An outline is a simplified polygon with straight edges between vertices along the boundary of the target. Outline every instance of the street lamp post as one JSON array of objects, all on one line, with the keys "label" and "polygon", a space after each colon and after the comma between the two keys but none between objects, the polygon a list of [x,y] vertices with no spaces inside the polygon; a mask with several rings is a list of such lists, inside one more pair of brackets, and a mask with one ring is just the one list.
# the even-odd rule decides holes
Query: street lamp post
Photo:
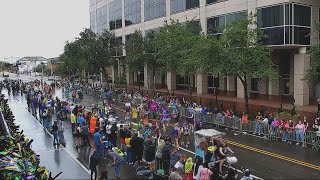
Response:
[{"label": "street lamp post", "polygon": [[140,94],[140,71],[138,71],[138,85],[139,89],[138,90]]}]

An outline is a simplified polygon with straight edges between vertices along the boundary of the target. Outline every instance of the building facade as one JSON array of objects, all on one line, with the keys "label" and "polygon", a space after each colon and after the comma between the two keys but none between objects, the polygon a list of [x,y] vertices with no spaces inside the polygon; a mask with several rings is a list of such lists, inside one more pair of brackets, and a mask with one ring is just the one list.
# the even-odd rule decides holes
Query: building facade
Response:
[{"label": "building facade", "polygon": [[279,77],[275,80],[267,80],[251,79],[249,85],[248,83],[251,98],[272,99],[294,99],[297,105],[305,105],[316,103],[315,99],[320,97],[320,88],[306,83],[303,79],[309,66],[310,58],[307,52],[310,46],[319,42],[319,34],[313,31],[319,19],[320,0],[90,0],[90,27],[95,33],[100,33],[105,29],[114,31],[119,46],[116,55],[119,64],[112,66],[111,76],[114,83],[120,76],[126,76],[127,84],[134,84],[141,82],[144,87],[151,88],[152,86],[169,88],[167,90],[182,89],[190,84],[196,93],[201,94],[212,94],[218,89],[219,93],[240,98],[244,98],[244,91],[241,82],[235,77],[220,77],[210,73],[206,74],[198,74],[190,79],[179,75],[174,72],[169,72],[162,76],[157,70],[153,78],[153,70],[147,67],[137,72],[132,72],[123,67],[122,61],[125,56],[125,51],[122,46],[134,31],[139,29],[145,37],[152,31],[157,31],[166,21],[170,22],[171,19],[177,20],[181,23],[192,20],[199,21],[203,32],[208,34],[217,35],[223,33],[223,28],[230,23],[251,13],[256,14],[256,19],[258,27],[264,31],[268,36],[264,41],[265,45],[272,47],[272,59],[276,67]]}]

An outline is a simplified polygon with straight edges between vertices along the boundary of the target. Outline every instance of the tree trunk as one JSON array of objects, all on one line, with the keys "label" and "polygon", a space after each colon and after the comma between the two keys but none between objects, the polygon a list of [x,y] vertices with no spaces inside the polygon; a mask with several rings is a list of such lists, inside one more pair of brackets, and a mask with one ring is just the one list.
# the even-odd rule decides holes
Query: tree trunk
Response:
[{"label": "tree trunk", "polygon": [[242,81],[244,88],[245,102],[245,110],[248,115],[249,112],[249,99],[248,94],[247,79],[245,75],[243,81],[243,83]]},{"label": "tree trunk", "polygon": [[[108,75],[103,68],[100,68],[100,71],[102,74],[106,79],[107,83],[107,87],[109,87],[108,80]],[[101,81],[101,85],[102,83],[102,77],[100,81]]]},{"label": "tree trunk", "polygon": [[189,75],[189,93],[190,99],[190,103],[192,103],[192,92],[191,81],[192,75]]},{"label": "tree trunk", "polygon": [[155,92],[156,80],[155,75],[156,77],[156,71],[154,67],[153,70],[153,96],[155,96]]}]

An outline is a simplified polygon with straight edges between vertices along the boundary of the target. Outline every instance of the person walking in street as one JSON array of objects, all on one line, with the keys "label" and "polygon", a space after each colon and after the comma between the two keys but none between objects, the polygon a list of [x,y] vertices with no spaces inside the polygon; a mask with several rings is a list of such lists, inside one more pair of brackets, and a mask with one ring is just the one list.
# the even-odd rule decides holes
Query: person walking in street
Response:
[{"label": "person walking in street", "polygon": [[126,148],[126,152],[127,162],[130,166],[132,163],[132,156],[131,141],[131,134],[129,130],[126,135],[125,142]]},{"label": "person walking in street", "polygon": [[110,130],[111,132],[110,136],[110,140],[109,140],[112,144],[113,147],[116,147],[117,146],[116,141],[117,141],[118,127],[117,128],[116,123],[114,123],[111,128]]},{"label": "person walking in street", "polygon": [[169,180],[183,180],[183,177],[181,176],[183,169],[180,167],[176,169],[170,173]]},{"label": "person walking in street", "polygon": [[79,123],[77,123],[75,135],[76,139],[76,146],[75,146],[77,150],[79,147],[81,147],[81,138],[82,140],[81,136],[81,132],[82,130]]},{"label": "person walking in street", "polygon": [[162,152],[163,148],[165,145],[165,141],[159,137],[157,141],[157,147],[155,156],[156,158],[156,168],[158,169],[162,168],[163,170],[162,157]]},{"label": "person walking in street", "polygon": [[54,147],[56,144],[59,149],[59,143],[58,132],[58,128],[57,121],[55,121],[52,127],[52,133],[54,137],[53,144]]},{"label": "person walking in street", "polygon": [[132,138],[130,143],[132,150],[132,161],[134,164],[137,160],[139,163],[142,159],[143,151],[144,148],[143,143],[143,139],[139,138],[137,133],[135,133],[133,138]]},{"label": "person walking in street", "polygon": [[88,125],[86,121],[84,121],[82,126],[81,127],[81,133],[83,145],[85,147],[88,145],[91,149],[92,147],[89,140],[89,129]]},{"label": "person walking in street", "polygon": [[168,176],[170,167],[171,154],[171,150],[170,141],[166,141],[166,145],[163,147],[162,152],[162,160],[163,168],[165,172],[165,174],[167,174]]},{"label": "person walking in street", "polygon": [[95,132],[93,135],[94,143],[99,154],[99,158],[100,157],[102,158],[104,153],[103,150],[103,144],[102,137],[99,131],[99,129],[100,128],[96,127]]},{"label": "person walking in street", "polygon": [[97,178],[97,166],[99,162],[98,152],[97,151],[93,151],[95,152],[91,155],[90,159],[90,163],[89,165],[91,172],[91,180],[93,180],[93,173],[94,175],[94,180],[98,179]]},{"label": "person walking in street", "polygon": [[76,116],[72,111],[70,115],[70,120],[71,124],[72,134],[76,133],[75,132],[76,124]]},{"label": "person walking in street", "polygon": [[125,159],[123,157],[116,153],[111,150],[108,150],[108,153],[111,158],[113,161],[114,168],[115,172],[115,177],[119,179],[120,177],[120,166],[125,163]]},{"label": "person walking in street", "polygon": [[62,121],[62,115],[60,111],[60,115],[59,118],[57,118],[58,129],[59,143],[65,146],[65,141],[63,131],[64,133],[64,127],[63,122],[65,121]]}]

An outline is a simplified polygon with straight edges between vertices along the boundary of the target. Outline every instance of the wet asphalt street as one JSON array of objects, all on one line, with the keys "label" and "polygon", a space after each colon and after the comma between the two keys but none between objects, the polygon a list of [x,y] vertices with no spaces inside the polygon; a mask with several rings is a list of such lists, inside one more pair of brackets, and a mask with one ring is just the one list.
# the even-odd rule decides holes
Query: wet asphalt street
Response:
[{"label": "wet asphalt street", "polygon": [[[229,145],[234,152],[239,161],[237,165],[239,167],[249,168],[254,176],[264,179],[320,179],[320,152],[315,151],[310,148],[301,148],[300,146],[290,145],[282,142],[270,141],[249,135],[235,135],[230,130],[218,129],[227,133],[227,138],[230,142]],[[58,179],[90,179],[89,169],[88,171],[89,157],[95,149],[84,148],[77,151],[74,146],[74,139],[71,133],[71,126],[70,122],[64,122],[65,128],[64,136],[67,144],[65,148],[55,149],[52,144],[53,138],[46,132],[38,121],[28,112],[25,98],[19,95],[15,96],[8,97],[10,106],[16,118],[16,123],[20,125],[27,137],[34,140],[32,147],[40,156],[41,160],[41,164],[45,166],[55,174],[63,172]],[[128,165],[124,165],[121,169],[121,179],[134,179],[134,168]],[[84,105],[89,109],[91,105],[95,102],[94,98],[85,95],[85,99],[78,103]],[[188,157],[193,157],[194,146],[192,144],[189,148],[182,147],[180,151]],[[108,167],[109,173],[109,178],[114,179],[113,169]],[[124,113],[118,110],[117,114],[120,118],[124,118]],[[61,97],[61,91],[57,91],[57,96]],[[119,109],[123,108],[121,104],[116,105]],[[103,164],[99,169],[106,168]],[[7,95],[5,91],[2,92]]]}]

